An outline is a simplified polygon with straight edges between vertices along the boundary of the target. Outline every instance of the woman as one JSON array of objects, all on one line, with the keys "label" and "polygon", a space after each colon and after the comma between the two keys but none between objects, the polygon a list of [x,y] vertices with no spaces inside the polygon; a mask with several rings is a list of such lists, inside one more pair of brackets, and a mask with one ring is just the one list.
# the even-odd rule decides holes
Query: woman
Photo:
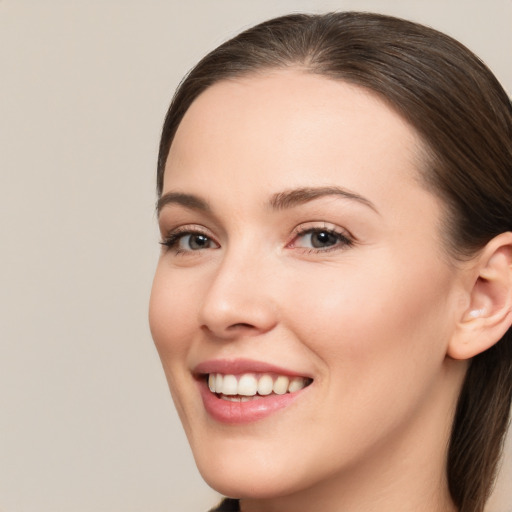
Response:
[{"label": "woman", "polygon": [[158,166],[158,210],[163,249],[156,272],[150,306],[150,326],[172,393],[201,474],[211,486],[230,498],[218,510],[267,511],[482,511],[491,488],[508,420],[512,389],[512,110],[509,99],[489,70],[461,44],[431,29],[399,19],[374,14],[349,12],[323,15],[293,15],[271,20],[244,32],[207,55],[179,86],[164,123]]}]

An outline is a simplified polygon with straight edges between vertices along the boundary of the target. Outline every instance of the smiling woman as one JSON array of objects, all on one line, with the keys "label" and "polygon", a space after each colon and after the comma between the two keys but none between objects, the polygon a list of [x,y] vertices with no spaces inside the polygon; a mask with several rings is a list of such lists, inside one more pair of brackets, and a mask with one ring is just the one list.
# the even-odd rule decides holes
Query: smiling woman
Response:
[{"label": "smiling woman", "polygon": [[150,307],[150,324],[174,400],[202,476],[213,487],[230,498],[219,510],[266,511],[442,511],[481,512],[492,484],[508,419],[512,386],[512,349],[509,329],[512,322],[512,109],[508,98],[488,69],[461,44],[431,29],[402,20],[368,13],[338,13],[325,15],[293,15],[268,21],[235,37],[205,57],[181,84],[166,117],[161,141],[158,172],[158,214],[163,247],[155,277]]}]

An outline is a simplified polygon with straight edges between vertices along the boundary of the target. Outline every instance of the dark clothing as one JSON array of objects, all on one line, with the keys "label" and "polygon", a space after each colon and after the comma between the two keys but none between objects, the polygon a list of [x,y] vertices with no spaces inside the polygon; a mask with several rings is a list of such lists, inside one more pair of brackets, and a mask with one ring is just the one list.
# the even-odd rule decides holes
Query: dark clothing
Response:
[{"label": "dark clothing", "polygon": [[235,499],[227,498],[222,501],[218,507],[211,510],[209,511],[212,512],[240,512],[240,509],[239,500]]}]

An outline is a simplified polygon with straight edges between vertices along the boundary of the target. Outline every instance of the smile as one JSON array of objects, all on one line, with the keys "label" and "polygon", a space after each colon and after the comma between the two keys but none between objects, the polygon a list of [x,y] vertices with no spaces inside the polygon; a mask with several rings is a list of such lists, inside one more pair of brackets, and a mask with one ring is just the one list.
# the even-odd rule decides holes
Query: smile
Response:
[{"label": "smile", "polygon": [[236,425],[252,423],[263,419],[306,399],[306,395],[310,395],[313,382],[313,378],[293,370],[282,368],[268,363],[245,359],[233,360],[211,360],[202,362],[193,369],[193,374],[195,378],[205,411],[210,418],[226,425]]},{"label": "smile", "polygon": [[242,374],[237,376],[232,374],[210,373],[208,376],[208,387],[211,392],[216,394],[221,398],[225,400],[242,402],[256,399],[271,395],[282,395],[299,391],[309,385],[313,380],[305,377],[289,377],[285,375],[274,375],[266,373],[261,374],[249,373]]}]

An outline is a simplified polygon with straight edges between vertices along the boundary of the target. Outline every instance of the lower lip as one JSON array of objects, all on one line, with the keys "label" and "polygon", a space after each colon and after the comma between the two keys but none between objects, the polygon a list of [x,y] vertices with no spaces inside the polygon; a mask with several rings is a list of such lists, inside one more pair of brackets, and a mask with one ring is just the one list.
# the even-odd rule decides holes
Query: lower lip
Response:
[{"label": "lower lip", "polygon": [[210,391],[205,381],[200,381],[199,384],[202,401],[207,412],[214,420],[227,424],[242,424],[254,422],[267,417],[293,403],[308,387],[293,393],[288,393],[281,395],[274,394],[259,398],[243,402],[234,402],[222,399]]}]

